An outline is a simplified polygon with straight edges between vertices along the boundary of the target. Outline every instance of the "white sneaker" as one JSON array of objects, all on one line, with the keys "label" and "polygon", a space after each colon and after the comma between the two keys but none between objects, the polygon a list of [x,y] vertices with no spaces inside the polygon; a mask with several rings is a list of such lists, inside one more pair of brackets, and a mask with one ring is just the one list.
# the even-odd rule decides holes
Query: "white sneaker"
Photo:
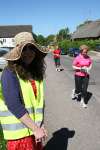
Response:
[{"label": "white sneaker", "polygon": [[72,90],[71,98],[74,99],[75,99],[75,89]]},{"label": "white sneaker", "polygon": [[80,93],[76,94],[75,92],[75,88],[74,90],[73,88],[71,96],[72,100],[77,99],[78,101],[78,95],[79,97]]},{"label": "white sneaker", "polygon": [[62,70],[59,69],[56,71],[60,72]]},{"label": "white sneaker", "polygon": [[83,108],[87,108],[87,106],[84,102],[82,105]]},{"label": "white sneaker", "polygon": [[81,106],[84,108],[87,108],[87,106],[84,102],[84,99],[82,97],[80,104],[81,102]]}]

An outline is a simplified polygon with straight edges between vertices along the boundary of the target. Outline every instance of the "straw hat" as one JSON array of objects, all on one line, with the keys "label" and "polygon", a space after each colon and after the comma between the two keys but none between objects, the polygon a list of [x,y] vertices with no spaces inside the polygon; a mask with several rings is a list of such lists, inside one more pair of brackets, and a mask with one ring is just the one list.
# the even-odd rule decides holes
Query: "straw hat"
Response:
[{"label": "straw hat", "polygon": [[22,33],[18,33],[14,38],[15,42],[15,48],[14,48],[10,51],[4,56],[6,60],[15,61],[13,60],[18,60],[21,56],[22,51],[24,47],[28,44],[32,44],[35,48],[36,50],[40,52],[40,54],[46,54],[50,51],[46,48],[43,48],[41,47],[37,44],[36,43],[34,39],[33,38],[32,34],[28,32],[20,32]]}]

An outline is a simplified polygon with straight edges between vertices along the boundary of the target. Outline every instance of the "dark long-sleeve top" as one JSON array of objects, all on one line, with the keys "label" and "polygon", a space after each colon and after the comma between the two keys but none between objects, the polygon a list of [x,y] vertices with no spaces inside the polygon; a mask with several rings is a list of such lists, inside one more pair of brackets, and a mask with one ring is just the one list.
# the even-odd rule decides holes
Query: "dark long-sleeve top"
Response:
[{"label": "dark long-sleeve top", "polygon": [[1,77],[1,81],[3,94],[5,102],[5,103],[7,106],[10,112],[12,112],[17,118],[21,118],[26,112],[27,114],[27,109],[26,111],[24,104],[22,102],[22,97],[20,96],[20,92],[19,83],[17,79],[16,74],[15,74],[10,70],[8,68],[4,70]]}]

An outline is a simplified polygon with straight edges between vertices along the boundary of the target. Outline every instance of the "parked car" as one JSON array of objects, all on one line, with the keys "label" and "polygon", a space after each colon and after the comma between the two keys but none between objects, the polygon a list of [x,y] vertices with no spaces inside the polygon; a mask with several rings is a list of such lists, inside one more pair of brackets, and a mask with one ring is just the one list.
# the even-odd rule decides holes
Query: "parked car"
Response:
[{"label": "parked car", "polygon": [[7,62],[3,56],[5,55],[3,54],[6,54],[9,50],[9,48],[0,48],[0,71],[2,71],[7,64]]},{"label": "parked car", "polygon": [[61,48],[61,55],[67,55],[67,51],[65,51],[65,50]]},{"label": "parked car", "polygon": [[95,48],[95,51],[100,52],[100,44],[97,44]]},{"label": "parked car", "polygon": [[76,57],[78,54],[79,56],[80,51],[79,48],[69,48],[68,52],[69,56]]}]

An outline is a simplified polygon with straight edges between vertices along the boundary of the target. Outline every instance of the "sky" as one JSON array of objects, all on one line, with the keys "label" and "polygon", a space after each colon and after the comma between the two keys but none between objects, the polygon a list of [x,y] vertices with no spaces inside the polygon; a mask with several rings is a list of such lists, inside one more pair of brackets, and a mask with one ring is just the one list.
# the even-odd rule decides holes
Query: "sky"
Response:
[{"label": "sky", "polygon": [[62,29],[68,27],[70,32],[71,33],[75,31],[77,26],[87,20],[96,20],[100,19],[100,0],[1,0],[0,3],[0,25],[32,25],[33,29],[33,32],[38,35],[40,34],[46,37],[47,36],[53,34],[57,34],[61,28]]}]

